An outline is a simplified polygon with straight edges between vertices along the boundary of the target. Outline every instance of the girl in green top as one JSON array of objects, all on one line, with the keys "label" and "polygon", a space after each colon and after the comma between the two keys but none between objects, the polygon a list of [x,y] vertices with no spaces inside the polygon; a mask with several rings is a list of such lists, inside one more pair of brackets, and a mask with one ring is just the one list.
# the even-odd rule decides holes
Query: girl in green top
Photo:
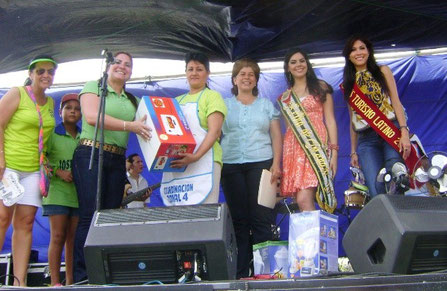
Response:
[{"label": "girl in green top", "polygon": [[40,123],[37,105],[42,118],[43,142],[45,143],[53,129],[55,124],[54,115],[54,104],[52,99],[45,95],[45,91],[52,85],[57,64],[50,56],[38,56],[29,63],[29,79],[25,82],[26,87],[15,87],[10,89],[0,100],[0,181],[4,175],[13,172],[19,176],[20,184],[26,189],[23,197],[15,204],[11,206],[5,206],[1,197],[0,208],[0,250],[3,246],[6,232],[11,222],[13,227],[12,242],[14,285],[19,286],[25,286],[32,239],[32,230],[37,208],[41,206],[41,196],[39,186],[39,133]]}]

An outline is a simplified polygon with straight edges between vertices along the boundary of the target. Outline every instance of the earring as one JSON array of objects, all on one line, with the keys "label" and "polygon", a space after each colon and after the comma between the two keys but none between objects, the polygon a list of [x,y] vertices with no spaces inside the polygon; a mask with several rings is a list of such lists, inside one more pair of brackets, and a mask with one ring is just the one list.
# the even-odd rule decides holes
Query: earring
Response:
[{"label": "earring", "polygon": [[291,71],[287,72],[287,77],[289,82],[292,83],[293,82],[293,78],[291,72],[289,72]]}]

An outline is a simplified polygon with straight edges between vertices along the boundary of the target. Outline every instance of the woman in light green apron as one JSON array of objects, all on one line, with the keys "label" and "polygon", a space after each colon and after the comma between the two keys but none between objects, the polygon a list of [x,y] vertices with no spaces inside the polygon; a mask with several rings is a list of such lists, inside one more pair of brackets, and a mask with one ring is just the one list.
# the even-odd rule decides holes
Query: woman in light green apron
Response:
[{"label": "woman in light green apron", "polygon": [[222,125],[227,112],[226,106],[221,96],[218,92],[208,88],[207,81],[209,74],[209,60],[205,55],[198,53],[188,53],[185,58],[186,66],[186,75],[190,88],[189,92],[177,97],[178,101],[197,144],[194,154],[185,153],[183,157],[172,162],[170,166],[179,168],[187,166],[185,172],[167,172],[163,173],[162,183],[160,192],[165,205],[191,205],[205,203],[217,203],[219,196],[219,186],[222,163],[222,149],[218,141],[220,137]]}]

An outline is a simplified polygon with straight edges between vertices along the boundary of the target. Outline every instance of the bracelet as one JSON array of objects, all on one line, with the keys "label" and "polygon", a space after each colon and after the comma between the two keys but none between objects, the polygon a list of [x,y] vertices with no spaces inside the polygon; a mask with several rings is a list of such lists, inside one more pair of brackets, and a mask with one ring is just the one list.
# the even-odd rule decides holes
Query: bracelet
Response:
[{"label": "bracelet", "polygon": [[123,124],[123,130],[126,131],[126,121],[124,121]]},{"label": "bracelet", "polygon": [[351,158],[353,155],[357,155],[357,152],[352,152],[350,155]]},{"label": "bracelet", "polygon": [[337,144],[328,143],[328,149],[333,150],[334,150],[338,151],[339,149],[339,145]]}]

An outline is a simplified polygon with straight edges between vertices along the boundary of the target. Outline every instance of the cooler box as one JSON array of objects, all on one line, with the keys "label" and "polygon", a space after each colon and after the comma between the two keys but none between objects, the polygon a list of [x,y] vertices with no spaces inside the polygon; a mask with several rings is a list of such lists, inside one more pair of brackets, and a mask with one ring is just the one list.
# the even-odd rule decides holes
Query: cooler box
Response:
[{"label": "cooler box", "polygon": [[253,254],[254,274],[257,275],[266,274],[279,276],[277,277],[281,278],[286,278],[288,271],[288,241],[268,241],[254,245],[253,246]]},{"label": "cooler box", "polygon": [[338,272],[338,217],[320,210],[315,211],[306,211],[299,213],[290,214],[289,227],[289,274],[290,278],[311,276],[316,275],[323,275],[329,272]]},{"label": "cooler box", "polygon": [[147,115],[146,124],[152,128],[152,138],[147,142],[137,134],[138,141],[146,163],[150,171],[182,172],[187,168],[171,168],[169,163],[173,160],[179,158],[179,153],[193,153],[196,143],[184,116],[177,101],[173,98],[163,97],[143,96],[136,113],[136,119],[139,119]]}]

